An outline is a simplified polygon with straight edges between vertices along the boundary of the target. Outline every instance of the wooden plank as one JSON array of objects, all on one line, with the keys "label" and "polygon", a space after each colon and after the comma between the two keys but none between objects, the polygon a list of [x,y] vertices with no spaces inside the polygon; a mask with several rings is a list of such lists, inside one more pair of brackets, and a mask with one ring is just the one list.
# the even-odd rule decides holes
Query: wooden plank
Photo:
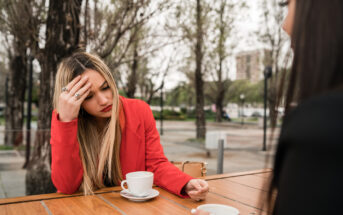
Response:
[{"label": "wooden plank", "polygon": [[210,191],[222,197],[224,197],[240,203],[254,208],[261,209],[261,199],[264,198],[267,193],[264,191],[243,185],[223,179],[218,180],[210,181],[209,180]]},{"label": "wooden plank", "polygon": [[122,214],[108,204],[96,196],[92,195],[94,196],[85,196],[65,198],[48,200],[44,200],[44,202],[53,215],[57,215],[62,214],[60,215],[67,214]]},{"label": "wooden plank", "polygon": [[188,198],[189,199],[183,199],[160,188],[157,188],[159,191],[162,197],[169,199],[171,201],[173,201],[178,204],[182,205],[190,210],[193,208],[197,208],[199,206],[203,204],[222,204],[231,206],[237,208],[240,212],[240,214],[260,214],[260,210],[240,203],[236,201],[230,199],[224,198],[218,195],[211,192],[209,192],[206,198],[206,200],[198,202]]},{"label": "wooden plank", "polygon": [[267,179],[271,178],[272,174],[272,170],[271,172],[267,172],[258,174],[255,174],[255,176],[265,178],[269,178]]},{"label": "wooden plank", "polygon": [[[59,193],[44,194],[27,196],[19,197],[12,198],[0,199],[0,205],[7,204],[17,203],[26,202],[38,201],[52,199],[66,198],[79,196],[83,196],[83,193],[79,192],[72,194],[71,195]],[[101,189],[98,190],[94,192],[95,194],[106,193],[110,192],[117,191],[121,190],[122,188],[118,186],[119,187],[109,187]]]},{"label": "wooden plank", "polygon": [[174,202],[160,196],[145,202],[133,202],[124,198],[120,196],[119,192],[100,194],[101,196],[127,214],[142,214],[170,215],[181,214],[190,215],[190,209],[186,208],[181,205],[175,204]]},{"label": "wooden plank", "polygon": [[206,176],[205,179],[208,180],[213,180],[232,177],[237,177],[247,175],[263,174],[267,173],[268,174],[273,170],[269,169],[262,169],[260,170],[256,170],[243,172],[231,173],[215,175]]},{"label": "wooden plank", "polygon": [[255,175],[244,175],[246,176],[234,177],[233,177],[225,179],[226,180],[250,187],[261,190],[266,191],[268,191],[269,185],[269,181],[267,178],[259,177]]},{"label": "wooden plank", "polygon": [[6,205],[0,205],[0,215],[18,215],[16,214],[25,215],[48,215],[48,213],[41,203],[39,202],[30,202],[26,203],[22,203]]},{"label": "wooden plank", "polygon": [[[26,202],[38,201],[52,199],[67,198],[73,196],[82,196],[83,194],[79,192],[71,195],[69,195],[58,193],[45,194],[28,196],[12,198],[0,199],[0,205],[17,203]],[[255,176],[266,178],[270,176],[272,170],[270,169],[263,169],[261,170],[248,171],[246,172],[233,173],[218,175],[206,176],[206,180],[214,180],[224,178],[238,177],[246,175],[257,175]],[[107,193],[114,191],[120,191],[122,187],[110,187],[108,188],[104,188],[99,190],[95,192],[96,194]]]}]

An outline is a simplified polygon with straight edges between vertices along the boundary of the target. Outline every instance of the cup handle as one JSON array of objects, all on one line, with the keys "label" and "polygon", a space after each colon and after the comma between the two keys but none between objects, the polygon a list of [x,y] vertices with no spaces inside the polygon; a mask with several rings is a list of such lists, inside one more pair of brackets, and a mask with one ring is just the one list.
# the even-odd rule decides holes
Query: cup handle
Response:
[{"label": "cup handle", "polygon": [[129,190],[124,187],[125,183],[127,184],[127,180],[123,180],[121,183],[121,188],[122,186],[123,191],[129,192]]}]

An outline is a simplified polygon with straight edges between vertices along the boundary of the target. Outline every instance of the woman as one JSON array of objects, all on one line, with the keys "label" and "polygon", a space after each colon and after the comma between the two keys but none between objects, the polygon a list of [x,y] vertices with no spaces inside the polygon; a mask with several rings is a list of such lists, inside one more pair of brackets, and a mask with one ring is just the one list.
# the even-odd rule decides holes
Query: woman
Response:
[{"label": "woman", "polygon": [[[275,215],[321,215],[340,214],[341,208],[341,196],[343,192],[343,134],[342,129],[343,125],[343,0],[337,0],[325,1],[321,0],[289,0],[283,4],[288,6],[289,10],[283,26],[284,30],[291,36],[294,58],[286,95],[285,103],[286,111],[276,154],[268,204],[270,212]],[[196,212],[198,215],[207,213]],[[276,199],[272,197],[276,194]]]},{"label": "woman", "polygon": [[[320,0],[291,0],[287,2],[290,9],[284,25],[284,29],[291,37],[294,54],[294,60],[285,99],[286,112],[277,150],[274,166],[274,172],[270,190],[271,194],[277,193],[276,201],[271,206],[271,211],[276,215],[291,214],[295,215],[302,214],[340,214],[341,195],[343,191],[343,143],[342,123],[343,119],[343,0],[337,0],[324,1]],[[293,104],[297,104],[295,108]]]},{"label": "woman", "polygon": [[52,117],[51,130],[52,172],[52,180],[59,192],[70,194],[79,190],[87,194],[93,193],[94,190],[108,186],[114,186],[119,184],[127,173],[135,171],[150,171],[154,173],[154,183],[159,186],[168,190],[173,193],[183,197],[190,197],[195,200],[203,200],[208,192],[208,185],[204,180],[194,179],[182,172],[167,160],[164,154],[151,110],[147,104],[142,101],[120,97],[114,80],[108,68],[101,59],[96,56],[83,52],[78,52],[63,60],[60,64],[57,72],[54,96],[54,109]]}]

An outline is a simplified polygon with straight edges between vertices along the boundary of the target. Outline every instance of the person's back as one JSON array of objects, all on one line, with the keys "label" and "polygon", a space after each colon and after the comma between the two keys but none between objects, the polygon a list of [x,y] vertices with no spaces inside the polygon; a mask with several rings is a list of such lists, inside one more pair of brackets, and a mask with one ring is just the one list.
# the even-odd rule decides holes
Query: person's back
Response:
[{"label": "person's back", "polygon": [[278,189],[278,195],[275,206],[275,214],[336,214],[340,209],[341,195],[343,192],[343,134],[343,92],[332,93],[313,98],[301,104],[284,119],[282,131],[280,138],[276,157],[274,170]]}]

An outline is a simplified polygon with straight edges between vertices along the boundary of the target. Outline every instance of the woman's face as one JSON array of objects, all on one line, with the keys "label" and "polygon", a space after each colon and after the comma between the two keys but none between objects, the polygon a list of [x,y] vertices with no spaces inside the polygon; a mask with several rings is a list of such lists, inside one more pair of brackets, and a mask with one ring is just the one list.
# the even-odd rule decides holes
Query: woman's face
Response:
[{"label": "woman's face", "polygon": [[296,4],[296,0],[289,0],[288,3],[288,13],[284,21],[283,28],[286,33],[290,36],[292,35],[292,31],[293,27],[295,14]]},{"label": "woman's face", "polygon": [[88,69],[80,76],[84,77],[85,76],[89,77],[88,82],[92,83],[91,88],[91,89],[88,95],[81,105],[82,108],[89,114],[97,118],[106,118],[111,117],[111,113],[113,101],[113,94],[107,82],[101,74],[96,71],[89,69]]}]

